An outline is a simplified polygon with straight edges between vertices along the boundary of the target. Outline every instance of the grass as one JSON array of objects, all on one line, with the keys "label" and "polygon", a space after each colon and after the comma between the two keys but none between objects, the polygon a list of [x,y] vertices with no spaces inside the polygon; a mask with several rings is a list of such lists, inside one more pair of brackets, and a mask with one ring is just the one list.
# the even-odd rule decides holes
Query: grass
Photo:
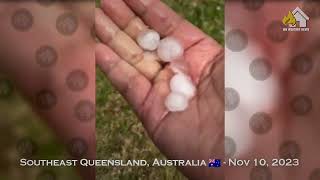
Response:
[{"label": "grass", "polygon": [[[156,148],[146,134],[141,124],[129,106],[117,91],[113,88],[111,84],[101,71],[97,70],[96,82],[97,92],[96,91],[97,115],[96,129],[97,139],[97,159],[145,159],[150,161],[155,158],[162,159],[166,159]],[[223,0],[163,0],[171,7],[190,21],[222,44],[224,43],[224,7]],[[151,168],[133,167],[105,167],[103,168],[97,168],[97,180],[106,180],[110,179],[117,180],[146,180],[150,179],[155,180],[181,180],[185,179],[178,170],[172,167]]]}]

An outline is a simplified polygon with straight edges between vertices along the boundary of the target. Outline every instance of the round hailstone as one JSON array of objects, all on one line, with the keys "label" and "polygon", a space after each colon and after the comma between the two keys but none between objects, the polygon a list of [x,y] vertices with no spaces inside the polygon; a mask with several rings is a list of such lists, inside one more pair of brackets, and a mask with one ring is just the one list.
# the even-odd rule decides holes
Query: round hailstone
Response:
[{"label": "round hailstone", "polygon": [[183,56],[184,50],[181,44],[176,39],[171,37],[167,37],[160,41],[157,51],[159,57],[162,61],[169,62],[178,59],[178,58]]},{"label": "round hailstone", "polygon": [[196,89],[190,77],[184,74],[180,73],[179,73],[175,75],[174,75],[170,81],[170,88],[172,92],[174,92],[182,94],[188,98],[188,99],[192,98],[195,94]]},{"label": "round hailstone", "polygon": [[138,35],[137,40],[138,44],[145,50],[152,51],[156,50],[160,42],[160,36],[156,31],[148,29],[148,30],[142,32]]},{"label": "round hailstone", "polygon": [[167,97],[165,101],[165,105],[168,110],[172,112],[184,111],[188,106],[188,98],[186,97],[182,94],[177,93],[173,92],[171,92]]}]

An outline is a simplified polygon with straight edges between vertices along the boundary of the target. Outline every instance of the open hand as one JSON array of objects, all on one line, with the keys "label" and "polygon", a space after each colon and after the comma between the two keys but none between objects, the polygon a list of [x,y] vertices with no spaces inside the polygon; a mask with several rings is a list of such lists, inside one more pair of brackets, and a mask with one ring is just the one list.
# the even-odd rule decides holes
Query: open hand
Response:
[{"label": "open hand", "polygon": [[[224,138],[224,64],[223,49],[211,38],[175,13],[160,0],[103,0],[101,9],[96,9],[96,22],[95,27],[98,38],[102,41],[96,47],[96,59],[98,64],[103,70],[114,85],[133,107],[153,141],[158,147],[169,159],[206,160],[213,156],[223,158],[224,150],[223,142]],[[140,64],[143,60],[143,52],[134,40],[139,32],[148,27],[157,31],[163,37],[171,36],[179,40],[185,50],[183,64],[188,68],[188,72],[197,86],[197,94],[189,103],[188,109],[182,112],[169,113],[164,105],[165,99],[169,93],[169,82],[174,73],[165,65],[160,66],[156,61]],[[191,179],[207,179],[211,177],[222,177],[222,171],[215,173],[207,168],[182,168],[183,173]],[[140,21],[139,27],[132,31],[133,21]],[[122,34],[120,39],[118,35]]]}]

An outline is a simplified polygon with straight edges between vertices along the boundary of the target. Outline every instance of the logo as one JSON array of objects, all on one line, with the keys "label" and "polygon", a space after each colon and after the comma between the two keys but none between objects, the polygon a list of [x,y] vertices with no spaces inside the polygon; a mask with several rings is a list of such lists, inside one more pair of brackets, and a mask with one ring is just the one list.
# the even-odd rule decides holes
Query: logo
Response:
[{"label": "logo", "polygon": [[209,159],[208,167],[212,168],[216,168],[221,167],[221,160],[219,159]]},{"label": "logo", "polygon": [[298,7],[292,11],[293,12],[289,11],[288,15],[283,17],[282,22],[286,27],[283,28],[283,31],[309,31],[309,29],[307,26],[307,22],[309,21],[309,17]]}]

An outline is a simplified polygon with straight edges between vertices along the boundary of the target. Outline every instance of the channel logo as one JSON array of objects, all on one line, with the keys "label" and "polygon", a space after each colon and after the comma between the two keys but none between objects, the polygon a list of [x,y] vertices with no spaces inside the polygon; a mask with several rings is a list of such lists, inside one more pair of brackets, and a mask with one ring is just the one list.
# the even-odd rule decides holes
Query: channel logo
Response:
[{"label": "channel logo", "polygon": [[307,23],[310,19],[299,7],[295,7],[297,8],[292,11],[289,11],[288,15],[284,16],[282,20],[282,22],[286,27],[283,28],[283,31],[309,31],[309,28],[307,27]]}]

